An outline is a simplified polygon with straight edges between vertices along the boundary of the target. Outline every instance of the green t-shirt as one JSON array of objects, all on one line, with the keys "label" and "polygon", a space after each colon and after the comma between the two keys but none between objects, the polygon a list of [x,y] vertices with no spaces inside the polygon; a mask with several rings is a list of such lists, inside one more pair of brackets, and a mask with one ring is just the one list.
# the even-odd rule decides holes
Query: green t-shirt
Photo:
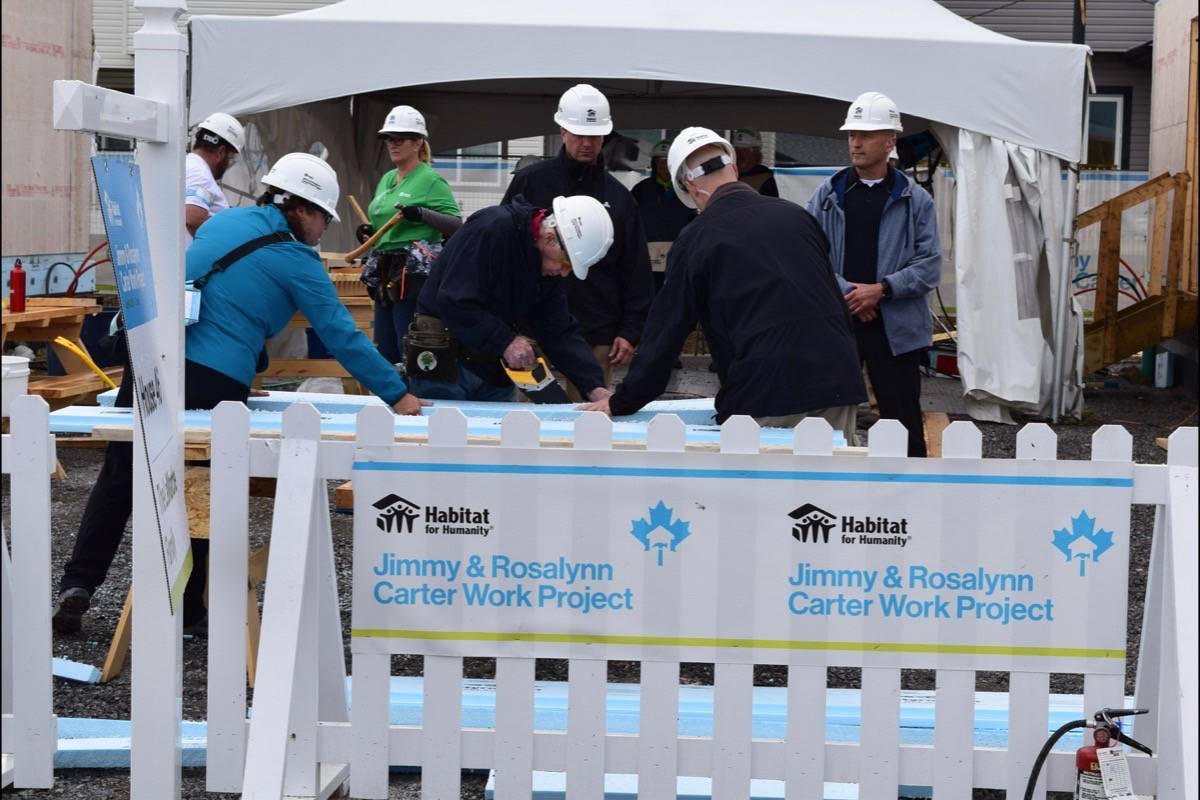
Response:
[{"label": "green t-shirt", "polygon": [[[395,204],[420,206],[442,213],[461,216],[459,207],[446,180],[429,165],[421,162],[397,185],[397,169],[392,169],[379,180],[375,195],[368,208],[368,216],[372,225],[378,230],[396,213]],[[440,242],[443,238],[442,234],[429,225],[402,220],[388,231],[376,245],[381,251],[395,249],[416,241]]]}]

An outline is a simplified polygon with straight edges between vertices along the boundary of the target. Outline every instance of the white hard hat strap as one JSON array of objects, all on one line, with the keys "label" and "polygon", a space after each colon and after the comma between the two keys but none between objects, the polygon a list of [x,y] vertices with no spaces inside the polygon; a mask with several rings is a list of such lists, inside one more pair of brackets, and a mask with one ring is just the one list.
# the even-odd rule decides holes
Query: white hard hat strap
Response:
[{"label": "white hard hat strap", "polygon": [[684,177],[686,180],[693,181],[705,175],[718,171],[726,166],[730,165],[734,162],[727,154],[721,154],[708,159],[697,166],[684,172]]}]

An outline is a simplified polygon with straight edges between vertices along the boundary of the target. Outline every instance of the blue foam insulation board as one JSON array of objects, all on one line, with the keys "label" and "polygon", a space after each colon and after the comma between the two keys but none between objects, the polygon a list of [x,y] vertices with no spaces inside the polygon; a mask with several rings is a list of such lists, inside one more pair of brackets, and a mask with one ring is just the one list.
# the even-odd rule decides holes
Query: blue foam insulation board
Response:
[{"label": "blue foam insulation board", "polygon": [[[130,722],[125,720],[59,718],[58,723],[58,752],[55,758],[55,768],[129,768]],[[861,718],[860,691],[852,689],[828,689],[826,694],[825,742],[858,743]],[[900,744],[933,744],[934,693],[930,691],[906,691],[901,693]],[[979,747],[1004,747],[1007,743],[1007,693],[977,692],[975,707],[975,745]],[[753,691],[752,734],[755,738],[782,739],[786,732],[786,687],[755,687]],[[681,686],[679,692],[679,736],[711,737],[713,728],[713,687]],[[568,684],[561,682],[536,682],[534,690],[534,729],[560,733],[566,730]],[[414,726],[422,725],[423,678],[396,676],[390,681],[390,725]],[[608,684],[606,729],[610,733],[634,733],[638,732],[640,689],[638,684]],[[495,724],[495,681],[472,679],[463,681],[462,727],[493,729]],[[184,767],[197,767],[205,765],[206,722],[182,722]],[[1083,701],[1080,695],[1051,695],[1047,735],[1065,722],[1083,716]],[[1072,751],[1082,744],[1079,732],[1072,732],[1059,741],[1055,750]],[[613,797],[623,798],[628,776],[613,776]],[[771,781],[761,781],[762,798],[778,797]],[[855,796],[836,794],[839,785],[827,784],[827,800]],[[690,779],[682,786],[708,798]],[[547,773],[548,788],[554,785],[553,773]]]},{"label": "blue foam insulation board", "polygon": [[[468,436],[499,439],[502,417],[515,410],[532,412],[539,418],[541,438],[573,440],[574,422],[582,413],[571,404],[553,405],[435,401],[421,416],[396,416],[394,425],[396,435],[426,435],[430,414],[442,407],[458,408],[468,417]],[[267,398],[250,398],[251,430],[274,434],[282,430],[282,412],[294,402],[312,402],[321,416],[322,434],[352,434],[355,429],[355,414],[365,406],[382,404],[375,398],[361,398],[357,396],[271,392]],[[635,414],[618,418],[613,423],[613,440],[620,442],[644,442],[648,423],[658,414],[675,414],[685,423],[687,439],[690,444],[719,444],[720,428],[715,424],[712,398],[694,400],[656,401]],[[113,407],[107,392],[103,399],[109,403],[98,406],[72,406],[50,413],[51,433],[88,434],[97,426],[127,427],[132,425],[132,410]],[[792,447],[794,431],[784,428],[762,428],[760,436],[761,446]],[[210,430],[211,411],[187,411],[184,416],[184,428],[194,430]],[[834,447],[845,446],[844,436],[835,431],[831,442]]]}]

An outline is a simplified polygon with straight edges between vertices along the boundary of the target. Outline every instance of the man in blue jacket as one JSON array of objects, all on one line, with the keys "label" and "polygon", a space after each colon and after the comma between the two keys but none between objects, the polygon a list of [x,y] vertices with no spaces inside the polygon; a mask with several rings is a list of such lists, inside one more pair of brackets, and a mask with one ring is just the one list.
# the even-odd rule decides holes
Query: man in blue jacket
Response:
[{"label": "man in blue jacket", "polygon": [[857,405],[866,398],[846,308],[829,265],[827,240],[812,216],[790,201],[765,196],[738,180],[732,145],[711,130],[695,127],[682,130],[669,150],[668,165],[680,200],[702,213],[683,230],[670,251],[665,284],[654,301],[644,335],[626,377],[611,398],[581,407],[618,416],[632,414],[662,393],[684,341],[699,320],[722,382],[714,403],[718,424],[734,414],[753,416],[763,426],[792,427],[807,416],[822,416],[853,445]]},{"label": "man in blue jacket", "polygon": [[613,241],[613,225],[607,210],[596,200],[588,196],[554,197],[549,209],[533,207],[517,196],[509,205],[486,208],[472,215],[445,246],[419,296],[409,340],[429,343],[428,349],[416,349],[406,363],[413,390],[427,398],[503,402],[513,400],[514,386],[505,369],[528,370],[537,363],[530,336],[536,339],[554,363],[590,401],[608,397],[603,374],[568,307],[563,279],[570,273],[582,283],[592,267],[603,259]]},{"label": "man in blue jacket", "polygon": [[920,366],[924,350],[930,345],[932,322],[926,295],[938,285],[942,264],[934,203],[927,192],[889,164],[888,157],[902,128],[899,111],[891,100],[878,92],[867,92],[852,102],[841,130],[847,131],[852,165],[827,179],[808,202],[808,210],[817,218],[829,240],[831,261],[851,314],[860,357],[866,367],[878,403],[880,418],[899,420],[908,430],[908,456],[926,456],[920,395],[921,385]]}]

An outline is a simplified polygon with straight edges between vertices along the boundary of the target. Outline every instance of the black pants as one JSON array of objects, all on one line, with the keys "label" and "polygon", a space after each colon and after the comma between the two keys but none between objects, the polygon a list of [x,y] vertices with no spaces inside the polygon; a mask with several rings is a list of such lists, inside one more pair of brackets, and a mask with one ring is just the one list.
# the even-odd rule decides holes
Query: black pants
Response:
[{"label": "black pants", "polygon": [[[80,586],[92,594],[102,584],[114,558],[132,512],[133,500],[133,445],[128,442],[111,442],[106,449],[104,463],[87,502],[70,560],[66,563],[59,591]],[[185,364],[185,407],[189,409],[211,409],[224,400],[246,401],[250,389],[226,375],[188,360]],[[184,624],[188,625],[202,618],[205,612],[203,597],[207,575],[208,540],[194,538],[191,543],[193,555],[193,569],[183,597]],[[133,373],[127,363],[115,404],[119,407],[132,407]]]},{"label": "black pants", "polygon": [[867,323],[853,322],[861,362],[866,364],[868,374],[878,405],[880,419],[898,419],[908,431],[908,457],[925,457],[927,453],[924,437],[923,418],[920,402],[921,381],[920,366],[924,351],[919,349],[898,355],[892,354],[881,317]]}]

